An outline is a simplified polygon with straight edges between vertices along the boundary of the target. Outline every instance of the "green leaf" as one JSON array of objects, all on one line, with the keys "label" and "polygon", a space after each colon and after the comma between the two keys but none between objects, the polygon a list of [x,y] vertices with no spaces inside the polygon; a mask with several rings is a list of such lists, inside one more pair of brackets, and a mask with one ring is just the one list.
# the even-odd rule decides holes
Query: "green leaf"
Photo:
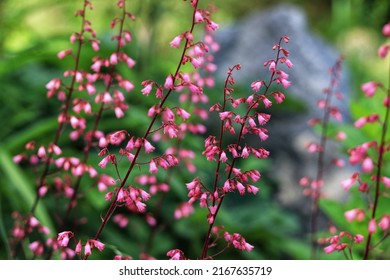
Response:
[{"label": "green leaf", "polygon": [[[0,149],[0,169],[6,178],[8,182],[3,187],[5,193],[7,197],[15,209],[22,211],[28,210],[33,204],[35,197],[35,191],[33,190],[33,186],[22,170],[12,161],[12,158],[9,154],[6,149]],[[35,215],[40,222],[47,227],[53,234],[55,231],[52,220],[49,215],[47,210],[43,204],[38,204]]]}]

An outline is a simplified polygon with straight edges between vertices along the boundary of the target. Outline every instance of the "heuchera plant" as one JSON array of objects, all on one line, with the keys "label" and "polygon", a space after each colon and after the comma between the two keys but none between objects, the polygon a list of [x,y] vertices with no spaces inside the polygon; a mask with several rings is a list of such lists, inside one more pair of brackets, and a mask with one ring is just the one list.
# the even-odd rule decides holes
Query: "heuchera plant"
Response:
[{"label": "heuchera plant", "polygon": [[[345,211],[344,216],[347,222],[354,225],[355,232],[350,232],[346,230],[342,230],[338,232],[336,228],[333,228],[333,236],[320,241],[327,245],[324,249],[325,253],[329,254],[335,252],[344,252],[346,258],[352,259],[358,257],[363,259],[380,258],[383,252],[381,247],[388,238],[390,231],[390,214],[388,206],[389,200],[390,176],[388,167],[386,163],[389,157],[389,147],[390,147],[388,131],[390,102],[390,84],[386,86],[382,82],[371,81],[361,84],[361,89],[367,98],[373,98],[380,90],[384,95],[382,99],[382,105],[379,110],[372,112],[358,118],[354,123],[356,129],[364,129],[365,126],[375,126],[376,138],[365,141],[357,146],[348,148],[349,160],[350,165],[357,167],[357,171],[341,183],[344,190],[351,192],[358,192],[362,201],[358,204],[354,202],[354,208]],[[378,55],[381,59],[385,59],[388,55],[390,45],[387,41],[378,49]],[[387,39],[390,38],[390,22],[383,26],[382,33]]]},{"label": "heuchera plant", "polygon": [[319,201],[324,196],[323,189],[325,182],[327,165],[333,164],[340,168],[344,167],[344,161],[339,158],[333,158],[329,159],[328,152],[328,141],[333,140],[340,141],[344,140],[346,136],[344,132],[340,131],[336,133],[332,132],[329,127],[332,119],[338,122],[342,121],[343,117],[338,107],[333,105],[334,99],[343,100],[343,95],[338,89],[339,82],[343,57],[340,57],[336,62],[329,70],[331,78],[330,81],[329,86],[323,90],[324,98],[318,100],[317,104],[318,108],[323,114],[321,118],[313,118],[308,121],[309,126],[319,128],[319,142],[308,142],[306,147],[309,153],[318,155],[317,158],[314,178],[307,176],[300,179],[299,183],[304,189],[304,195],[308,196],[312,199],[310,224],[311,254],[311,258],[316,258],[318,223],[320,210]]},{"label": "heuchera plant", "polygon": [[[261,160],[267,158],[269,154],[260,144],[268,138],[268,131],[264,126],[270,119],[270,115],[261,111],[262,107],[269,108],[274,102],[282,103],[285,98],[283,92],[270,90],[273,84],[286,88],[290,86],[287,73],[282,70],[283,63],[288,69],[293,66],[289,58],[289,52],[282,46],[290,40],[285,35],[273,48],[277,55],[263,64],[270,72],[269,79],[259,79],[251,83],[252,93],[236,96],[232,87],[234,83],[233,72],[240,69],[240,64],[229,68],[221,96],[223,100],[219,103],[212,105],[208,112],[201,105],[208,102],[206,89],[215,86],[212,73],[216,71],[216,66],[213,62],[213,52],[218,51],[219,45],[214,40],[213,33],[219,26],[211,18],[211,9],[202,9],[198,0],[189,1],[193,11],[189,28],[172,39],[170,47],[182,50],[175,71],[166,75],[165,80],[143,79],[140,92],[135,91],[136,85],[118,69],[124,65],[131,70],[137,63],[126,51],[126,46],[132,42],[132,32],[126,29],[128,21],[136,20],[136,16],[129,12],[125,0],[118,0],[119,16],[113,19],[110,26],[117,33],[111,37],[115,45],[114,51],[107,56],[100,55],[100,42],[89,18],[89,13],[93,8],[92,1],[84,0],[82,8],[74,14],[81,19],[80,30],[71,35],[70,40],[74,47],[58,52],[58,59],[73,59],[73,68],[64,72],[64,78],[54,78],[46,84],[48,98],[57,98],[61,103],[61,109],[57,119],[58,127],[51,142],[47,144],[32,141],[26,144],[26,152],[13,157],[16,163],[30,163],[37,175],[36,184],[36,198],[28,214],[13,213],[15,221],[10,242],[15,259],[26,255],[26,243],[35,257],[49,259],[55,256],[64,259],[88,259],[95,249],[102,252],[111,241],[102,239],[102,233],[110,220],[125,228],[131,215],[141,215],[150,227],[152,237],[159,221],[149,209],[148,204],[158,193],[169,194],[171,176],[175,169],[180,167],[191,173],[197,172],[193,160],[197,152],[203,154],[208,161],[215,162],[214,178],[212,186],[196,175],[192,181],[181,184],[188,190],[188,201],[183,201],[174,212],[174,219],[184,218],[195,211],[194,203],[207,210],[205,221],[208,225],[203,245],[199,250],[199,259],[210,259],[221,253],[229,247],[249,251],[253,248],[240,233],[232,233],[222,225],[216,224],[218,214],[222,209],[224,198],[232,192],[255,194],[260,190],[255,184],[261,177],[259,170],[241,170],[239,160],[253,156]],[[95,213],[101,216],[101,222],[94,235],[86,238],[79,235],[77,230],[83,220],[76,215],[88,176],[93,183],[93,187],[103,193],[108,206],[104,213]],[[118,119],[123,118],[127,110],[143,97],[154,102],[145,113],[149,121],[140,135],[138,131],[130,131],[125,128],[113,131],[100,130],[102,119],[108,114],[113,114]],[[220,120],[219,134],[206,136],[203,152],[183,148],[188,133],[206,135],[206,126],[202,122],[207,120],[209,113],[217,113]],[[52,232],[35,217],[38,205],[50,199],[67,202],[63,209],[54,215],[58,218]],[[61,142],[68,137],[82,147],[79,154],[64,154]],[[89,69],[82,69],[83,51],[90,47],[96,54],[92,59]],[[187,259],[184,252],[178,248],[167,251],[169,259]],[[223,239],[226,245],[222,251],[211,254],[209,250]],[[117,253],[113,259],[131,259],[128,255]],[[147,250],[138,257],[144,259],[152,259]],[[96,165],[90,159],[96,152],[100,158]],[[198,28],[202,28],[202,40],[196,39]],[[166,170],[164,179],[156,175]],[[155,204],[160,205],[165,199],[161,199]],[[253,137],[257,141],[247,141]]]}]

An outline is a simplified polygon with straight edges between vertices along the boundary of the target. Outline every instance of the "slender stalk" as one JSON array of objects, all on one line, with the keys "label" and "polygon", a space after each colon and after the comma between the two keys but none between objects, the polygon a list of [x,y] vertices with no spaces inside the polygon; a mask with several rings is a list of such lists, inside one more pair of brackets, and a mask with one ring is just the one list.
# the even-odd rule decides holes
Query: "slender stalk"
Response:
[{"label": "slender stalk", "polygon": [[[217,208],[215,212],[213,222],[209,226],[204,240],[201,254],[200,259],[207,259],[207,257],[211,235],[212,229],[214,226],[216,218],[224,200],[225,196],[223,195],[220,199],[218,203]],[[213,192],[217,191],[219,178],[219,173],[221,162],[218,157],[216,170],[215,175],[214,186],[214,190]],[[222,143],[224,132],[224,121],[221,121],[220,133],[219,144],[219,158],[222,152]],[[263,96],[267,94],[274,79],[275,72],[273,72],[269,80],[267,85],[265,85],[265,90]],[[237,138],[236,145],[238,147],[242,140],[243,132],[245,125],[244,121],[241,126],[239,134]],[[237,158],[233,158],[231,163],[229,172],[227,176],[227,180],[231,179],[233,168]],[[226,94],[227,82],[230,77],[230,72],[225,82],[224,91],[224,102],[222,110],[225,111],[226,101]],[[255,102],[250,106],[248,108],[244,118],[246,120],[248,117],[250,112],[260,100],[260,97],[258,97],[257,102]],[[280,52],[280,47],[277,53],[275,65],[277,66],[279,60]],[[217,199],[213,198],[213,205],[214,207]],[[282,39],[279,40],[279,46],[281,45]]]},{"label": "slender stalk", "polygon": [[314,190],[312,197],[312,202],[310,224],[311,255],[311,259],[316,259],[316,252],[318,248],[317,243],[316,236],[318,229],[319,205],[319,201],[321,196],[321,192],[322,184],[324,176],[325,158],[327,142],[328,138],[328,132],[329,122],[331,114],[331,104],[332,98],[335,92],[335,85],[337,82],[338,71],[340,66],[341,60],[338,60],[334,66],[331,70],[332,76],[330,84],[329,90],[326,95],[324,107],[324,112],[321,125],[321,136],[319,145],[320,149],[318,155],[317,161],[316,176],[315,182],[317,182],[317,186]]},{"label": "slender stalk", "polygon": [[[37,185],[36,194],[35,200],[29,214],[33,215],[38,205],[40,199],[39,192],[39,188],[45,184],[46,177],[49,173],[50,165],[51,165],[54,152],[53,151],[49,151],[45,164],[44,169],[41,175]],[[82,20],[78,42],[77,50],[75,58],[75,62],[74,73],[79,72],[79,67],[82,47],[84,43],[83,38],[84,31],[85,27],[85,17],[86,9],[87,5],[84,4],[82,15]],[[63,109],[61,113],[62,115],[66,116],[69,110],[72,99],[76,81],[76,75],[73,75],[71,81],[71,82],[66,98]],[[59,140],[62,134],[63,129],[66,122],[59,122],[55,135],[54,139],[52,143],[54,145],[58,145]]]},{"label": "slender stalk", "polygon": [[[89,158],[90,150],[93,144],[93,137],[98,129],[99,123],[103,114],[105,103],[101,102],[98,112],[95,119],[91,133],[91,137],[87,141],[86,145],[83,150],[83,155],[82,164],[86,164]],[[80,175],[74,185],[74,191],[72,196],[69,202],[63,219],[63,224],[69,216],[71,211],[74,207],[77,197],[83,176],[84,175]],[[120,21],[119,30],[119,36],[117,45],[116,49],[116,53],[119,53],[121,46],[121,39],[124,27],[124,24],[126,16],[126,2],[124,0],[122,10],[122,17]],[[109,92],[109,91],[112,86],[113,78],[115,71],[115,65],[110,65],[109,72],[110,74],[110,78],[105,88],[105,92]]]},{"label": "slender stalk", "polygon": [[[39,194],[39,190],[45,183],[47,177],[49,173],[50,166],[52,162],[54,153],[53,149],[49,149],[45,163],[40,177],[37,183],[35,198],[30,210],[28,219],[25,225],[25,231],[26,233],[30,223],[30,220],[34,215],[39,203],[41,197]],[[81,54],[82,47],[84,43],[83,39],[83,35],[85,31],[85,16],[88,4],[84,1],[82,13],[82,19],[78,41],[76,55],[74,60],[75,65],[73,70],[76,74],[79,70]],[[73,94],[75,87],[76,79],[76,75],[72,75],[71,81],[66,97],[63,108],[60,114],[66,116],[68,113],[72,99]],[[57,146],[61,137],[66,122],[60,121],[51,144]],[[27,236],[27,234],[23,239],[18,242],[19,244],[17,251],[21,249],[21,244]]]},{"label": "slender stalk", "polygon": [[[378,207],[380,196],[380,189],[381,185],[380,183],[380,179],[382,175],[383,161],[385,150],[386,138],[389,121],[390,109],[390,103],[387,101],[390,100],[390,67],[389,70],[389,84],[387,90],[387,94],[386,109],[385,116],[382,127],[381,137],[380,144],[378,150],[378,160],[376,164],[375,186],[375,190],[374,199],[372,207],[371,219],[376,219],[376,214]],[[373,233],[369,232],[366,242],[364,254],[363,259],[368,259],[371,251],[371,242]]]}]

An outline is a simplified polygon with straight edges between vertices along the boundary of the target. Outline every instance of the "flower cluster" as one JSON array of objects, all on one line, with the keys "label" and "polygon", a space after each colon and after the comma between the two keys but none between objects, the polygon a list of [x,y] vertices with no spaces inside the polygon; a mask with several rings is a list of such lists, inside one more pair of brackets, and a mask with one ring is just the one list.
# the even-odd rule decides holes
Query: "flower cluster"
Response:
[{"label": "flower cluster", "polygon": [[304,195],[310,196],[312,200],[310,228],[311,236],[311,250],[312,258],[315,258],[315,250],[317,243],[316,236],[319,211],[319,200],[323,194],[322,191],[324,185],[325,169],[327,165],[334,164],[339,168],[344,166],[343,160],[336,158],[332,158],[331,162],[327,162],[327,141],[333,139],[340,141],[345,139],[345,134],[341,131],[334,135],[329,132],[330,121],[332,119],[338,122],[342,120],[342,115],[338,107],[332,104],[334,97],[341,101],[343,97],[342,94],[338,89],[338,84],[340,77],[343,58],[341,56],[329,70],[331,77],[329,86],[323,90],[324,98],[318,100],[317,105],[320,111],[321,109],[323,113],[322,118],[313,118],[308,121],[308,123],[311,127],[320,126],[320,136],[319,143],[315,142],[306,143],[306,147],[309,153],[316,154],[318,155],[316,166],[316,173],[314,178],[307,176],[300,179],[299,183],[304,189]]},{"label": "flower cluster", "polygon": [[[122,130],[111,133],[106,138],[105,145],[98,154],[104,158],[99,162],[100,167],[105,168],[109,162],[118,169],[118,156],[110,152],[110,146],[118,146],[125,142],[125,147],[119,150],[120,157],[126,157],[130,163],[125,176],[120,181],[120,185],[106,194],[106,200],[111,201],[111,205],[98,232],[98,236],[109,218],[116,208],[125,205],[128,210],[137,213],[143,213],[146,221],[151,227],[155,227],[157,222],[155,215],[149,211],[145,202],[152,196],[160,192],[166,193],[170,190],[169,181],[158,181],[158,177],[152,174],[160,173],[160,169],[167,170],[182,163],[189,172],[195,172],[196,168],[192,161],[195,156],[194,152],[179,145],[187,133],[200,134],[205,132],[205,126],[196,122],[196,118],[207,119],[207,112],[196,104],[209,101],[203,90],[205,86],[211,87],[215,84],[211,74],[217,69],[213,62],[213,52],[218,51],[219,45],[214,41],[212,33],[219,26],[211,20],[211,14],[206,10],[198,9],[198,1],[191,1],[194,13],[193,21],[190,30],[184,32],[174,38],[169,45],[174,48],[179,48],[182,42],[184,49],[175,73],[169,74],[163,83],[152,80],[143,80],[141,94],[149,97],[153,90],[157,102],[148,109],[147,115],[150,119],[150,123],[147,127],[143,137],[131,136],[129,132]],[[135,178],[135,182],[145,187],[149,186],[149,192],[133,185],[125,187],[125,183],[132,172],[135,165],[141,167],[145,165],[149,167],[144,171],[150,175],[140,175]],[[204,41],[196,41],[193,33],[195,25],[204,24]],[[113,219],[121,226],[127,225],[129,219],[118,213]],[[176,97],[171,92],[176,92],[180,106],[176,105],[170,106],[168,101]],[[187,64],[192,64],[193,71],[185,72],[180,69]],[[161,154],[156,156],[156,146]],[[159,143],[167,143],[165,147]]]},{"label": "flower cluster", "polygon": [[[238,159],[245,159],[252,155],[259,159],[266,159],[270,153],[260,145],[254,147],[248,140],[254,138],[254,142],[260,143],[268,138],[268,131],[264,126],[270,119],[270,115],[257,109],[262,105],[266,108],[272,106],[271,96],[279,104],[285,99],[283,93],[279,91],[270,92],[270,87],[272,83],[280,84],[285,88],[289,87],[288,74],[282,70],[281,65],[286,64],[288,68],[293,66],[288,58],[289,52],[282,46],[282,42],[288,43],[289,38],[285,36],[273,47],[277,52],[276,59],[265,61],[264,66],[269,68],[270,74],[269,81],[257,80],[251,83],[253,93],[247,97],[235,97],[233,86],[235,82],[233,75],[233,70],[240,70],[241,66],[236,65],[228,70],[223,93],[223,104],[218,103],[211,106],[210,112],[217,112],[220,120],[220,133],[218,137],[211,135],[205,139],[203,154],[207,160],[216,162],[214,185],[208,186],[198,177],[186,184],[189,198],[188,202],[180,205],[175,214],[176,218],[186,217],[193,212],[193,203],[198,202],[200,207],[208,210],[207,219],[209,226],[202,252],[201,259],[209,258],[208,251],[210,247],[212,230],[219,210],[226,195],[232,192],[238,192],[241,196],[246,193],[257,194],[260,189],[254,185],[262,176],[258,170],[252,170],[244,171],[235,166]],[[237,249],[250,251],[253,247],[238,233],[230,234],[226,230],[223,234],[227,243],[232,244]],[[231,135],[235,135],[235,141],[229,142],[225,136],[227,132]],[[244,114],[238,113],[243,108]]]},{"label": "flower cluster", "polygon": [[[68,221],[71,211],[75,209],[81,190],[81,182],[85,174],[97,181],[100,189],[113,185],[113,180],[108,180],[107,176],[99,173],[89,161],[89,155],[92,148],[96,146],[104,147],[107,141],[105,133],[99,130],[99,123],[104,111],[112,110],[116,118],[122,118],[128,107],[126,102],[125,93],[133,90],[134,86],[132,82],[122,76],[116,69],[118,64],[123,63],[131,69],[136,62],[122,51],[126,44],[131,42],[131,32],[124,29],[124,23],[127,18],[134,20],[134,16],[126,10],[125,1],[119,0],[117,5],[122,12],[121,17],[114,19],[110,27],[119,29],[118,33],[111,38],[118,43],[115,50],[108,59],[97,55],[92,58],[92,64],[90,69],[81,69],[82,52],[83,48],[91,47],[94,52],[100,52],[100,43],[90,21],[86,17],[88,10],[92,10],[93,6],[90,1],[84,0],[83,9],[76,11],[75,16],[81,18],[81,30],[71,35],[70,40],[71,44],[75,45],[74,49],[61,50],[58,54],[58,59],[72,58],[74,62],[74,68],[64,72],[64,78],[54,78],[46,84],[48,98],[56,97],[62,104],[62,109],[58,116],[58,126],[53,142],[47,145],[39,145],[34,142],[29,142],[26,146],[27,152],[14,157],[14,161],[20,163],[27,161],[35,166],[40,176],[37,180],[37,194],[35,202],[30,212],[34,216],[39,200],[51,192],[68,200],[65,212],[60,214],[62,218],[58,227],[62,228]],[[69,137],[71,141],[84,143],[83,151],[80,156],[64,156],[64,151],[60,147],[65,132],[69,132]],[[88,241],[85,246],[101,248]]]},{"label": "flower cluster", "polygon": [[[348,236],[357,243],[365,242],[365,247],[363,251],[363,258],[367,259],[372,255],[374,250],[389,236],[390,227],[388,210],[379,206],[382,203],[386,203],[389,194],[390,184],[390,178],[386,173],[385,162],[385,158],[387,158],[390,144],[387,138],[387,129],[389,121],[390,110],[390,88],[386,88],[382,83],[370,81],[362,84],[361,89],[367,98],[374,98],[376,92],[380,89],[384,90],[385,95],[382,100],[383,110],[375,113],[360,117],[354,123],[355,129],[363,129],[368,125],[373,126],[377,124],[380,138],[366,141],[359,145],[348,149],[350,164],[357,167],[358,171],[354,172],[351,176],[340,183],[345,191],[353,191],[357,185],[358,192],[366,198],[364,203],[357,208],[349,209],[344,213],[345,219],[350,223],[366,224],[366,229],[354,235],[348,233]],[[327,240],[332,244],[324,249],[326,253],[330,253],[335,250],[342,251],[345,247],[352,248],[347,246],[336,245],[335,238]],[[385,43],[379,49],[378,53],[379,57],[383,59],[388,55],[389,44]],[[385,37],[390,38],[390,23],[386,23],[381,31]]]}]

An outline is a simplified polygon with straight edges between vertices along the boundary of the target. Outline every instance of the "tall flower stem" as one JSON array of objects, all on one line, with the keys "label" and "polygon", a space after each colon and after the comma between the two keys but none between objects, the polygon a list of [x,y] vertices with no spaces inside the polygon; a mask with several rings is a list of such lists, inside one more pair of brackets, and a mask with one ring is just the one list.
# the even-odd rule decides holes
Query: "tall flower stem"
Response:
[{"label": "tall flower stem", "polygon": [[[53,149],[49,149],[46,160],[44,164],[43,170],[39,178],[36,183],[36,192],[34,201],[29,211],[29,215],[25,224],[25,232],[27,232],[27,228],[29,227],[30,221],[35,214],[37,208],[41,197],[39,193],[39,189],[44,186],[48,175],[49,175],[50,167],[53,161],[53,157],[54,153]],[[74,58],[75,64],[73,70],[76,74],[79,70],[81,55],[82,48],[84,44],[83,35],[85,32],[86,21],[85,16],[89,2],[86,0],[84,2],[83,8],[79,14],[80,14],[82,18],[79,36],[78,37],[78,41],[76,54]],[[60,114],[62,116],[67,116],[72,101],[73,93],[75,89],[76,79],[76,75],[73,75],[71,79],[70,85],[71,86],[67,87],[68,91],[65,99],[63,108]],[[54,146],[58,146],[66,121],[59,121],[57,129],[54,135],[54,140],[50,143]],[[20,245],[27,236],[18,241],[18,244]],[[21,249],[21,245],[17,247],[15,255]]]},{"label": "tall flower stem", "polygon": [[[378,159],[376,163],[375,188],[374,198],[372,207],[371,220],[376,220],[376,214],[378,207],[380,196],[381,180],[383,164],[383,159],[386,147],[385,148],[386,141],[386,137],[388,128],[390,111],[390,67],[389,69],[389,84],[387,90],[387,97],[385,102],[386,106],[385,118],[384,119],[381,131],[381,137],[380,144],[378,150]],[[371,249],[371,242],[373,233],[369,231],[366,241],[365,249],[363,259],[368,260]]]},{"label": "tall flower stem", "polygon": [[[32,207],[30,211],[31,215],[33,215],[37,207],[40,198],[39,193],[39,188],[45,184],[46,178],[49,173],[50,166],[52,162],[54,151],[49,151],[46,162],[45,163],[44,168],[37,185],[36,196]],[[88,1],[84,1],[83,9],[81,14],[82,16],[82,21],[78,41],[77,49],[75,59],[74,73],[77,73],[79,71],[79,67],[82,47],[84,43],[83,39],[83,35],[85,31],[85,16],[87,4]],[[69,110],[75,88],[76,79],[76,75],[73,75],[71,81],[66,97],[61,115],[66,116]],[[52,143],[54,145],[58,145],[61,136],[63,131],[64,126],[66,122],[60,121],[56,131],[54,139]]]},{"label": "tall flower stem", "polygon": [[323,185],[324,176],[325,160],[326,149],[328,138],[328,130],[332,107],[331,106],[332,98],[336,91],[336,87],[338,79],[338,76],[341,64],[341,58],[336,63],[331,69],[331,77],[330,86],[327,90],[326,95],[324,106],[324,110],[322,119],[321,124],[321,135],[320,139],[318,156],[316,166],[316,176],[314,181],[316,186],[313,188],[310,224],[311,255],[311,259],[316,259],[317,243],[317,239],[316,235],[318,230],[319,206],[319,202],[321,195],[321,189]]},{"label": "tall flower stem", "polygon": [[[83,150],[83,156],[82,163],[83,165],[87,163],[89,158],[90,150],[93,144],[93,136],[97,132],[100,121],[106,104],[102,101],[96,115],[95,119],[91,133],[90,132],[91,137],[87,138],[87,143]],[[74,191],[72,196],[67,206],[65,214],[63,219],[63,223],[66,221],[72,210],[74,206],[76,201],[83,176],[84,175],[80,175],[74,185]],[[119,27],[117,45],[115,54],[120,52],[121,46],[122,37],[124,26],[125,19],[127,15],[126,6],[126,1],[123,1],[122,14]],[[110,77],[107,83],[105,88],[105,92],[109,92],[112,86],[115,72],[115,65],[111,64],[109,69]]]},{"label": "tall flower stem", "polygon": [[[217,208],[215,212],[213,221],[210,224],[204,239],[201,256],[200,255],[200,259],[207,259],[209,246],[212,230],[215,224],[215,221],[223,202],[225,194],[219,199],[218,203],[214,197],[211,205],[214,206],[217,204]],[[223,143],[224,131],[225,133],[224,125],[225,121],[221,119],[220,131],[219,140],[218,138],[220,152],[218,156],[213,189],[214,194],[218,189],[220,174],[221,160],[219,159],[223,150],[222,147]],[[262,97],[258,96],[256,101],[251,104],[248,108],[243,119],[244,119],[241,125],[239,134],[237,138],[236,145],[238,148],[243,138],[243,133],[245,126],[247,120],[251,111],[259,104]],[[224,102],[222,106],[222,111],[225,111],[226,107],[227,95],[228,91],[227,86],[228,86],[228,82],[231,78],[232,71],[235,69],[240,69],[238,64],[231,69],[229,69],[227,78],[224,85]],[[274,81],[275,72],[272,73],[268,82],[265,86],[265,90],[262,95],[266,96],[269,90],[271,85]],[[233,158],[228,171],[227,180],[231,179],[234,166],[236,162],[236,158]],[[275,68],[279,61],[280,53],[281,51],[280,46],[283,39],[282,37],[279,41],[279,46],[276,57],[275,64]]]}]

